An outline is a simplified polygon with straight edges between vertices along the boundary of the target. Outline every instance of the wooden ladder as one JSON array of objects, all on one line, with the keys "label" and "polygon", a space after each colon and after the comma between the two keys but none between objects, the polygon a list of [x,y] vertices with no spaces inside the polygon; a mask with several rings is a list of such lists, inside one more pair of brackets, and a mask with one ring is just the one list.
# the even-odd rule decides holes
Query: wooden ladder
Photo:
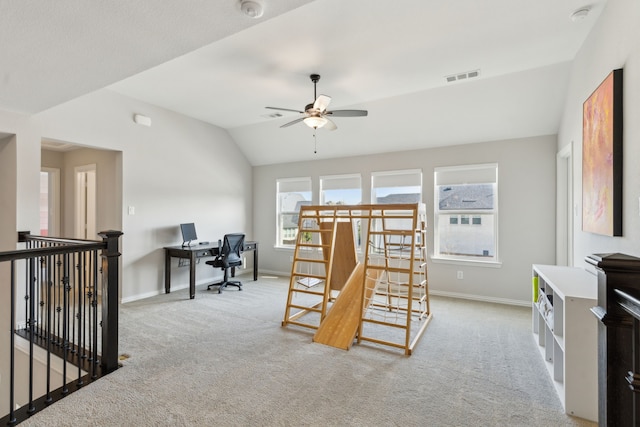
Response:
[{"label": "wooden ladder", "polygon": [[[302,206],[299,215],[298,230],[292,264],[286,308],[282,326],[293,325],[317,329],[327,313],[327,307],[331,293],[331,284],[337,224],[335,210],[325,210],[317,206]],[[305,316],[310,313],[318,313],[310,318]],[[301,301],[294,301],[294,297],[300,297]],[[300,320],[304,315],[306,321]]]},{"label": "wooden ladder", "polygon": [[[358,334],[358,343],[362,340],[403,348],[406,354],[410,355],[417,342],[422,335],[431,318],[428,289],[426,255],[426,213],[420,211],[417,205],[404,207],[399,205],[385,207],[381,205],[376,209],[372,209],[368,232],[369,248],[365,257],[365,271],[378,271],[381,278],[377,283],[374,297],[367,309],[382,312],[382,316],[363,317],[363,321]],[[404,330],[404,338],[402,343],[381,340],[366,334],[363,327],[366,323],[392,327]],[[413,316],[422,321],[417,333],[412,332]],[[385,313],[398,315],[396,319],[390,321]]]}]

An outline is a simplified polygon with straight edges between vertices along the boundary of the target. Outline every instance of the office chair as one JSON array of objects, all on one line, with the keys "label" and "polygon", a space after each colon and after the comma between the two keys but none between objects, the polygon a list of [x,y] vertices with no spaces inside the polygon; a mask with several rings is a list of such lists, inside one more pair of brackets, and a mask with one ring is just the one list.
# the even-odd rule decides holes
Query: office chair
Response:
[{"label": "office chair", "polygon": [[228,234],[224,236],[224,242],[218,241],[218,254],[214,260],[205,262],[206,264],[211,265],[215,268],[221,268],[224,272],[224,276],[221,282],[212,284],[207,287],[207,291],[213,286],[219,286],[218,293],[221,293],[223,289],[230,285],[238,287],[239,290],[242,290],[242,282],[235,280],[229,280],[229,269],[243,265],[242,262],[241,254],[243,247],[245,235],[240,233],[235,233],[233,234]]}]

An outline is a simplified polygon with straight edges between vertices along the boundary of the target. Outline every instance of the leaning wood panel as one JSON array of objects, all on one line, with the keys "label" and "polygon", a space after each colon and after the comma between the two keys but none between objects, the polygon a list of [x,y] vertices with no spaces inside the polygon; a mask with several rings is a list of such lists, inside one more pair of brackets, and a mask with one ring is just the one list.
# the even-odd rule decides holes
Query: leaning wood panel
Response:
[{"label": "leaning wood panel", "polygon": [[338,348],[348,350],[352,344],[359,326],[362,313],[362,296],[364,281],[364,266],[358,263],[329,311],[314,336],[313,341]]},{"label": "leaning wood panel", "polygon": [[[333,290],[341,290],[352,273],[357,263],[357,257],[352,225],[350,221],[346,222],[336,222],[337,231],[335,236],[334,247],[333,264],[331,273],[330,288]],[[331,230],[333,224],[330,222],[321,222],[319,228]],[[329,253],[329,249],[323,249],[323,254],[324,260],[328,262]]]}]

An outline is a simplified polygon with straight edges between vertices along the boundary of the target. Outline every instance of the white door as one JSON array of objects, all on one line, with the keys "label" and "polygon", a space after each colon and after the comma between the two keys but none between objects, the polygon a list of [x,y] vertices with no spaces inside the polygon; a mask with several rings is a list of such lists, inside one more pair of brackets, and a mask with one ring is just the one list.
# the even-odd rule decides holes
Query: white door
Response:
[{"label": "white door", "polygon": [[96,164],[80,166],[75,168],[76,202],[76,238],[93,240],[97,240],[96,229]]}]

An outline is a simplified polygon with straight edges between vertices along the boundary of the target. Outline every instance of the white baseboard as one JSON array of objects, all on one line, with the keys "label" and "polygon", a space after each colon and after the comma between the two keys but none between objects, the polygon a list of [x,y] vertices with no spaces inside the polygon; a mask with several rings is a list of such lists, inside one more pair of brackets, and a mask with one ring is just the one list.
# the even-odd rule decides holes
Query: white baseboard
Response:
[{"label": "white baseboard", "polygon": [[531,307],[531,301],[525,301],[491,297],[484,296],[471,294],[467,294],[434,290],[430,290],[428,294],[435,296],[439,296],[462,299],[494,303],[527,307]]},{"label": "white baseboard", "polygon": [[291,273],[290,271],[284,272],[280,271],[270,270],[260,269],[258,279],[259,277],[264,275],[271,276],[276,276],[280,278],[285,277],[285,278],[289,278]]},{"label": "white baseboard", "polygon": [[[162,289],[152,291],[122,298],[121,300],[121,304],[124,304],[160,295],[165,293],[163,283]],[[243,277],[248,276],[252,277],[252,269],[247,269],[245,270],[237,270],[236,273],[237,273],[235,277]],[[196,287],[199,286],[215,282],[215,281],[222,280],[222,276],[212,279],[210,278],[203,281],[196,282]],[[171,292],[189,288],[189,284],[182,284],[174,285],[172,284],[171,288]]]}]

